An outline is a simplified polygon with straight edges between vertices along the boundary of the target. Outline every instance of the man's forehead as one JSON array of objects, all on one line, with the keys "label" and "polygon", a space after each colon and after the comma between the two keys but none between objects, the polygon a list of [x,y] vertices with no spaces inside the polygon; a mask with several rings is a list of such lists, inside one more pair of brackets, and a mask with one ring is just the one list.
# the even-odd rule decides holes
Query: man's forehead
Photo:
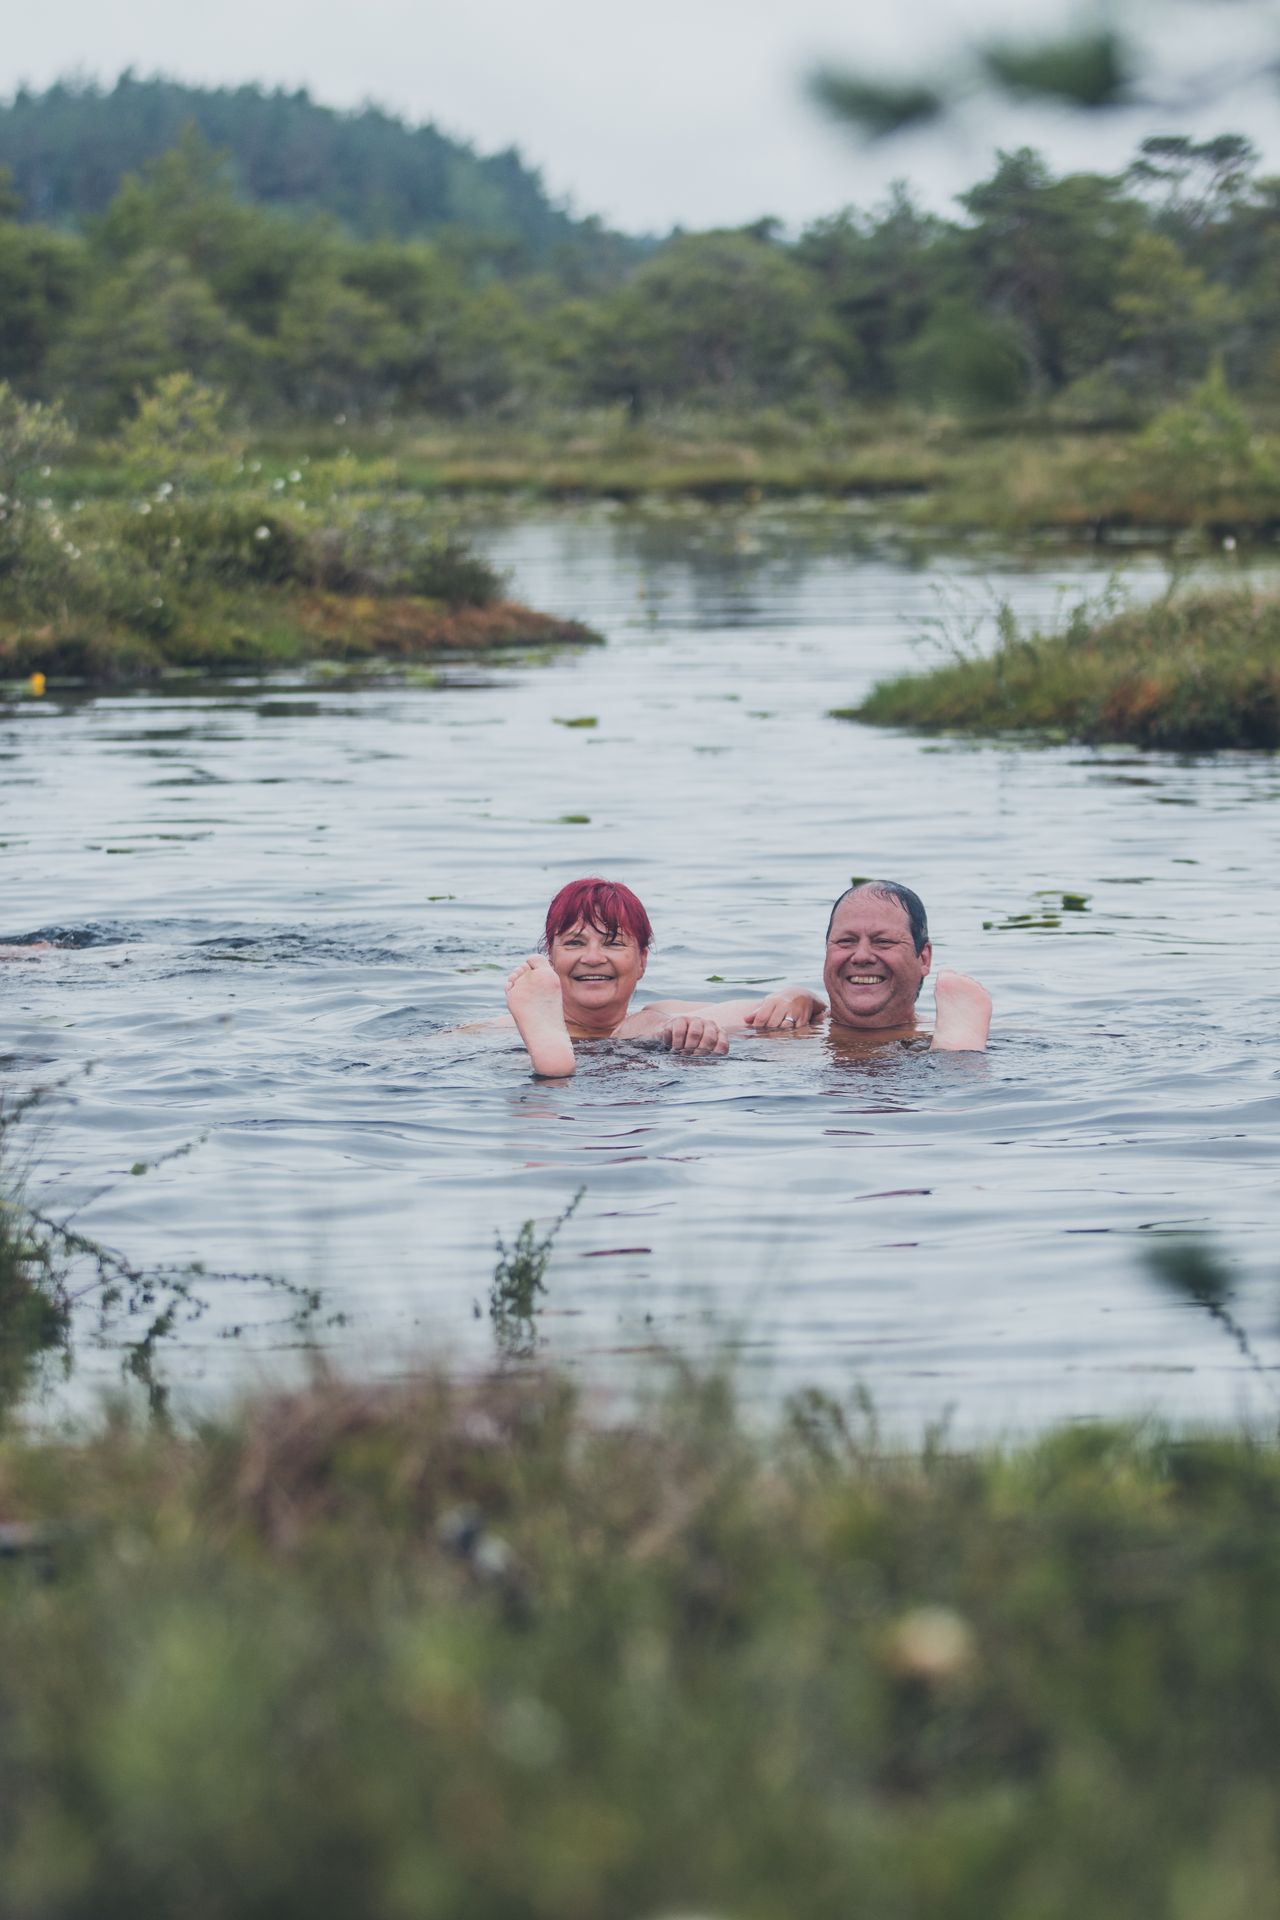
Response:
[{"label": "man's forehead", "polygon": [[855,926],[869,929],[877,927],[899,931],[910,928],[910,918],[901,902],[867,887],[850,893],[837,906],[831,925],[832,933]]}]

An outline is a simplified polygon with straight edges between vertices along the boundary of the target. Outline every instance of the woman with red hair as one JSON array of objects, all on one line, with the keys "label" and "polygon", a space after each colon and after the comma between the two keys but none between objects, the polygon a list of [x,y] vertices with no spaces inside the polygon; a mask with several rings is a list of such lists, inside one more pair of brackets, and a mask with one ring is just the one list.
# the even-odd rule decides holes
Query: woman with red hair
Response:
[{"label": "woman with red hair", "polygon": [[761,1031],[805,1026],[825,1013],[825,1003],[801,988],[789,988],[765,999],[707,1003],[665,1000],[630,1013],[630,1000],[646,968],[652,933],[649,917],[638,897],[627,886],[593,876],[569,883],[558,892],[548,908],[541,950],[522,961],[506,979],[506,1002],[538,1075],[562,1077],[575,1072],[574,1040],[609,1037],[657,1039],[674,1051],[698,1054],[727,1053],[729,1029],[746,1026]]}]

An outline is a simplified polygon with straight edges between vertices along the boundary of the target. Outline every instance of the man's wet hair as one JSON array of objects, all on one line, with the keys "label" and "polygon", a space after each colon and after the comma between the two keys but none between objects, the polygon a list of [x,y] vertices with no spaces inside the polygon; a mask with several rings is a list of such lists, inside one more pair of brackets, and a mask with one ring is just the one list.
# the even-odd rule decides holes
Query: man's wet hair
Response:
[{"label": "man's wet hair", "polygon": [[842,902],[853,894],[866,892],[899,904],[907,915],[915,952],[918,956],[929,941],[929,932],[926,911],[920,898],[913,890],[899,883],[881,880],[869,880],[856,883],[845,890],[832,905],[825,936],[829,938],[835,915]]}]

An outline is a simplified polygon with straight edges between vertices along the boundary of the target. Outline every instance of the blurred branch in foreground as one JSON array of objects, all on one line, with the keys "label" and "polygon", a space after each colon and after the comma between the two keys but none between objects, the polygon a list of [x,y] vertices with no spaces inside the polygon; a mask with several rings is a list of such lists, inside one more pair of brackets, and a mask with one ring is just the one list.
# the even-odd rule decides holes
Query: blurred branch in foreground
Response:
[{"label": "blurred branch in foreground", "polygon": [[971,99],[1001,95],[1016,102],[1041,101],[1087,114],[1142,107],[1174,115],[1219,103],[1256,80],[1261,67],[1249,32],[1222,32],[1214,57],[1207,62],[1194,46],[1197,24],[1230,11],[1236,23],[1261,21],[1272,42],[1261,68],[1274,79],[1280,74],[1280,32],[1271,0],[1185,0],[1181,24],[1164,8],[1149,39],[1140,31],[1140,9],[1129,0],[1114,9],[1115,21],[1060,34],[1021,38],[971,39],[937,63],[894,73],[830,64],[811,75],[810,91],[819,104],[866,140],[880,140],[944,120]]}]

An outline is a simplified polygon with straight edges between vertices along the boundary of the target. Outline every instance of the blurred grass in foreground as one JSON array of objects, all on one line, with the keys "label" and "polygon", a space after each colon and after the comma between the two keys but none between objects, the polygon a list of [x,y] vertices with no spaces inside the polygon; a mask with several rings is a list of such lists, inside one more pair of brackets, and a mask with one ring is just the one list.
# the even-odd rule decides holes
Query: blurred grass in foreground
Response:
[{"label": "blurred grass in foreground", "polygon": [[851,1913],[1060,1920],[1244,1915],[1268,1911],[1280,1865],[1280,1653],[1273,1629],[1280,1574],[1280,1447],[1086,1426],[1002,1452],[886,1455],[868,1422],[817,1395],[800,1396],[766,1435],[743,1422],[724,1381],[683,1379],[626,1422],[594,1418],[565,1377],[524,1369],[468,1382],[431,1374],[380,1389],[320,1378],[305,1392],[256,1400],[187,1437],[112,1420],[81,1442],[8,1439],[0,1449],[0,1851],[4,1912],[70,1920],[163,1914],[519,1917],[709,1914],[843,1920]]}]

